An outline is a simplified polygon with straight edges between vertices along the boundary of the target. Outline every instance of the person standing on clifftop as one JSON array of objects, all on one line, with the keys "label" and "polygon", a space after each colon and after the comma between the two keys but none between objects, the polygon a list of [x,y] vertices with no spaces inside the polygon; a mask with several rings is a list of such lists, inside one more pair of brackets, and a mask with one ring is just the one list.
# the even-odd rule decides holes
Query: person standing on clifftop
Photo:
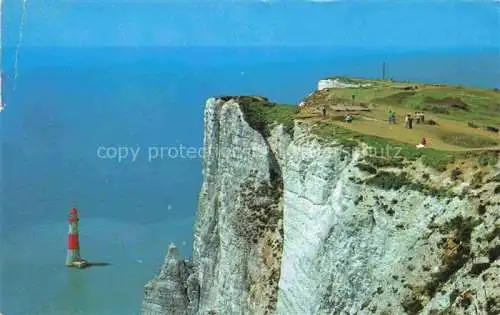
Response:
[{"label": "person standing on clifftop", "polygon": [[392,108],[389,112],[388,119],[389,124],[395,124],[395,112],[392,111]]},{"label": "person standing on clifftop", "polygon": [[323,117],[327,118],[326,117],[326,106],[323,106],[322,113],[323,113]]}]

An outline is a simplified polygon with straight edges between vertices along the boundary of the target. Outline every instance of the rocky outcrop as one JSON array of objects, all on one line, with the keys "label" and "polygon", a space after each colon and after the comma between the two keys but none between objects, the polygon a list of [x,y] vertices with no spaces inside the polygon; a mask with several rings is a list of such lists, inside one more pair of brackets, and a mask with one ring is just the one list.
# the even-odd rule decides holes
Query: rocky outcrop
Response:
[{"label": "rocky outcrop", "polygon": [[446,185],[451,174],[434,172],[418,162],[408,163],[397,167],[369,165],[366,160],[371,153],[363,145],[353,146],[340,142],[329,142],[317,137],[303,124],[296,122],[292,136],[280,125],[267,129],[255,119],[259,115],[243,103],[247,99],[229,98],[208,99],[205,109],[205,126],[203,180],[195,231],[193,261],[187,262],[170,252],[158,276],[146,286],[142,314],[477,314],[497,314],[499,306],[500,200],[498,180],[493,171],[482,173],[481,185],[471,184],[467,180],[451,189],[428,190],[430,185]]},{"label": "rocky outcrop", "polygon": [[148,315],[166,314],[179,315],[192,314],[196,312],[199,298],[199,289],[196,281],[190,281],[194,278],[188,276],[192,273],[192,263],[187,260],[182,260],[179,255],[179,251],[172,243],[169,247],[165,261],[156,277],[145,286],[145,293],[142,311],[143,314]]}]

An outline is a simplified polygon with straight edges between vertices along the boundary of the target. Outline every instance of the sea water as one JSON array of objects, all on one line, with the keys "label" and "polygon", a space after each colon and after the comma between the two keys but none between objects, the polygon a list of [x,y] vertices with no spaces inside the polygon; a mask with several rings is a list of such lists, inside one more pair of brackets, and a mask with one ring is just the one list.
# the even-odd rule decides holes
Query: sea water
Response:
[{"label": "sea water", "polygon": [[[13,83],[12,50],[4,50],[4,101],[7,105],[1,115],[1,247],[0,310],[7,314],[57,314],[122,315],[139,313],[145,284],[154,277],[164,259],[169,243],[175,242],[184,256],[191,257],[193,228],[201,182],[203,131],[203,105],[210,96],[251,94],[268,96],[273,101],[295,104],[315,89],[319,78],[336,75],[380,77],[383,61],[388,64],[388,76],[398,80],[412,80],[481,86],[491,88],[499,86],[500,68],[496,51],[422,51],[418,52],[370,51],[347,51],[324,48],[180,48],[62,49],[50,48],[24,49],[20,52],[19,77]],[[64,266],[66,252],[67,216],[71,207],[79,208],[81,255],[90,261],[106,264],[85,270],[69,269]],[[140,149],[133,160],[131,155],[119,160],[113,153],[121,148]],[[152,159],[148,151],[165,147],[163,156]],[[181,147],[194,149],[190,155],[180,155]]]}]

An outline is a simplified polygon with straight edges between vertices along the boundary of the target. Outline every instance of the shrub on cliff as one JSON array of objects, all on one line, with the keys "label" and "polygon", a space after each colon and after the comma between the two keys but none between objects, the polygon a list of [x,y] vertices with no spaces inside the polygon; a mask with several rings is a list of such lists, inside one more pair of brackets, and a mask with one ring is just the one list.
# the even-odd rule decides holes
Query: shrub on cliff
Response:
[{"label": "shrub on cliff", "polygon": [[496,152],[490,152],[492,153],[487,153],[478,157],[477,160],[477,164],[479,167],[488,166],[486,165],[495,166],[498,161],[498,156]]},{"label": "shrub on cliff", "polygon": [[395,157],[390,157],[388,158],[376,156],[367,156],[366,158],[365,156],[365,161],[375,166],[376,167],[396,167],[398,168],[403,167],[403,158]]},{"label": "shrub on cliff", "polygon": [[461,268],[471,259],[471,238],[472,232],[476,226],[480,224],[481,220],[476,220],[470,217],[464,218],[459,215],[439,227],[439,232],[447,236],[441,244],[443,251],[442,260],[442,264],[437,272],[432,275],[432,279],[426,284],[426,291],[429,296],[433,296],[441,284],[446,282]]},{"label": "shrub on cliff", "polygon": [[377,171],[374,167],[368,164],[360,163],[356,164],[356,166],[362,171],[372,174],[375,174]]},{"label": "shrub on cliff", "polygon": [[381,171],[376,175],[366,180],[366,184],[373,185],[381,188],[386,190],[390,190],[392,189],[396,190],[402,187],[411,183],[407,178],[406,173],[397,174],[390,172]]}]

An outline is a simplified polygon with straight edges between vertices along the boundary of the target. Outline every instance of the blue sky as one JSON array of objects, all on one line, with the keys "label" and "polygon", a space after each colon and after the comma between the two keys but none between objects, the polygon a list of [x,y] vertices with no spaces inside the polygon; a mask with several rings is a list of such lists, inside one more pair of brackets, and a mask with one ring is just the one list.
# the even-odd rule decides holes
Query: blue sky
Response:
[{"label": "blue sky", "polygon": [[[27,0],[27,11],[23,36],[23,46],[177,46],[181,45],[225,46],[230,45],[247,46],[272,45],[299,46],[310,45],[380,47],[454,48],[459,47],[499,47],[499,4],[494,2],[434,1],[340,1],[323,2],[303,1],[208,1],[138,0],[134,1],[104,0]],[[4,45],[15,45],[19,38],[20,11],[22,0],[4,0]]]}]

